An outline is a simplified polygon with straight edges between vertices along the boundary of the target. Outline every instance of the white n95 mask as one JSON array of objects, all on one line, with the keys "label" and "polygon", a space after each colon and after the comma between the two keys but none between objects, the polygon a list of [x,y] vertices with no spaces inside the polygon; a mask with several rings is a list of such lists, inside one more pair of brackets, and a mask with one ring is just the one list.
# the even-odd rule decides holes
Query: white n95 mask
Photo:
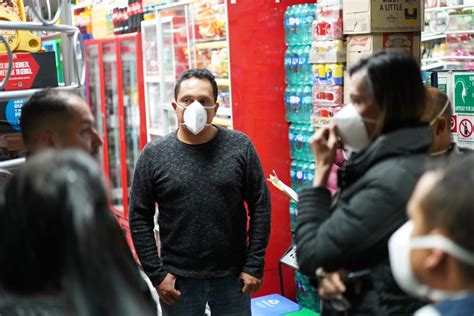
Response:
[{"label": "white n95 mask", "polygon": [[347,104],[335,115],[333,119],[340,137],[347,150],[357,153],[369,146],[370,141],[364,122],[375,123],[378,121],[374,119],[363,118],[356,109],[353,104]]},{"label": "white n95 mask", "polygon": [[431,249],[435,248],[440,249],[461,261],[474,266],[474,253],[471,252],[461,247],[445,237],[440,235],[429,235],[419,236],[411,238],[411,235],[414,225],[412,221],[408,221],[395,232],[391,237],[388,244],[391,270],[398,285],[407,293],[418,298],[431,300],[437,302],[444,300],[456,294],[441,290],[432,288],[419,282],[414,275],[411,264],[410,255],[412,249]]},{"label": "white n95 mask", "polygon": [[193,103],[186,107],[177,105],[184,109],[184,123],[180,123],[181,125],[185,125],[188,130],[195,135],[198,135],[204,128],[211,124],[207,124],[208,117],[206,109],[211,109],[215,108],[215,105],[206,107],[202,106],[198,101],[194,101]]}]

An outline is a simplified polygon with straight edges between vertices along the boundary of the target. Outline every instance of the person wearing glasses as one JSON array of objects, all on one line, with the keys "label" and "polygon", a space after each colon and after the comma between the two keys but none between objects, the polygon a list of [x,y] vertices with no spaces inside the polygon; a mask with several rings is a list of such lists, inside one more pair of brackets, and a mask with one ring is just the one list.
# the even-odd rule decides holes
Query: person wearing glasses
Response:
[{"label": "person wearing glasses", "polygon": [[[265,252],[270,234],[270,198],[260,160],[252,143],[246,135],[211,124],[218,108],[217,99],[218,90],[214,76],[207,70],[193,69],[183,72],[175,84],[175,100],[173,104],[179,126],[177,131],[147,145],[139,157],[132,183],[129,216],[132,237],[136,251],[144,270],[159,293],[163,315],[203,315],[207,302],[212,314],[219,315],[250,315],[250,293],[257,292],[262,283]],[[154,217],[156,205],[158,206],[158,217],[160,248],[158,252],[154,236]]]},{"label": "person wearing glasses", "polygon": [[[325,307],[351,315],[411,315],[422,303],[408,296],[397,286],[390,270],[387,243],[392,233],[407,221],[406,205],[418,179],[422,174],[433,139],[432,131],[427,123],[421,123],[425,112],[426,92],[422,82],[419,65],[412,57],[401,52],[385,50],[358,62],[350,68],[351,81],[350,94],[351,102],[335,115],[333,126],[322,128],[316,132],[311,141],[311,146],[316,159],[316,170],[313,187],[304,189],[300,192],[296,233],[297,255],[300,271],[311,277],[320,277],[319,294],[326,302]],[[340,142],[350,156],[345,165],[340,169],[338,182],[340,193],[337,199],[331,201],[331,195],[326,185]]]}]

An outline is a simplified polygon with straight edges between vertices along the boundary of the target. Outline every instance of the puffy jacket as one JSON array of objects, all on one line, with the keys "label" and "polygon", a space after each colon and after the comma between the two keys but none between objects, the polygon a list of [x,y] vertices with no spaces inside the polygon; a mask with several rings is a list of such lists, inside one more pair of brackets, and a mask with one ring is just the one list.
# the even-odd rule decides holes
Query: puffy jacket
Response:
[{"label": "puffy jacket", "polygon": [[423,172],[428,158],[428,150],[432,142],[432,132],[426,125],[399,129],[379,136],[367,149],[351,157],[340,170],[338,182],[341,189],[340,195],[337,201],[332,201],[330,191],[325,188],[310,188],[302,190],[299,195],[298,215],[296,232],[297,256],[300,271],[313,278],[316,268],[323,267],[327,272],[342,269],[354,271],[370,268],[370,275],[361,280],[362,287],[357,291],[349,285],[345,295],[352,304],[350,315],[410,315],[423,304],[415,301],[403,293],[396,284],[391,273],[388,258],[387,242],[392,233],[407,220],[406,205],[417,181]]}]

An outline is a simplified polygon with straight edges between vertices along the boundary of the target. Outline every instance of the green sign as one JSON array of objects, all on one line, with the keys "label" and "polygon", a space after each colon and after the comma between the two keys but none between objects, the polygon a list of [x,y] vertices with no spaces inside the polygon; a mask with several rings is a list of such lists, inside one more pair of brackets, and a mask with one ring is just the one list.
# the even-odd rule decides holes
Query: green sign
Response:
[{"label": "green sign", "polygon": [[454,82],[453,89],[454,87],[454,103],[455,113],[461,113],[470,114],[474,113],[474,73],[469,74],[454,74],[453,78]]}]

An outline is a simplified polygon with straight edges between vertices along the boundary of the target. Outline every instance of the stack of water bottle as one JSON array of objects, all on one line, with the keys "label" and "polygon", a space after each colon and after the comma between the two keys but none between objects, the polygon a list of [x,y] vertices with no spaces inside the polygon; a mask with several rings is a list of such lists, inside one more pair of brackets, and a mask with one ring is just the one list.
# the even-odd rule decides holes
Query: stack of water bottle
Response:
[{"label": "stack of water bottle", "polygon": [[317,18],[313,23],[312,29],[313,43],[313,49],[311,61],[315,63],[313,66],[313,91],[314,113],[313,121],[317,127],[320,127],[317,122],[328,121],[320,119],[331,117],[343,106],[344,100],[343,85],[345,56],[344,41],[342,18],[342,0],[319,0],[317,10]]},{"label": "stack of water bottle", "polygon": [[[292,161],[291,168],[291,176],[292,188],[296,191],[311,184],[315,167],[313,157],[309,145],[309,139],[315,131],[311,126],[311,119],[313,112],[313,101],[312,97],[313,81],[312,66],[309,61],[309,55],[311,50],[312,36],[312,25],[315,19],[316,9],[316,4],[304,4],[300,5],[289,6],[285,14],[284,23],[287,48],[285,59],[286,81],[287,85],[285,96],[286,117],[290,125],[289,137]],[[291,228],[294,232],[297,212],[296,204],[292,202],[290,208]]]}]

